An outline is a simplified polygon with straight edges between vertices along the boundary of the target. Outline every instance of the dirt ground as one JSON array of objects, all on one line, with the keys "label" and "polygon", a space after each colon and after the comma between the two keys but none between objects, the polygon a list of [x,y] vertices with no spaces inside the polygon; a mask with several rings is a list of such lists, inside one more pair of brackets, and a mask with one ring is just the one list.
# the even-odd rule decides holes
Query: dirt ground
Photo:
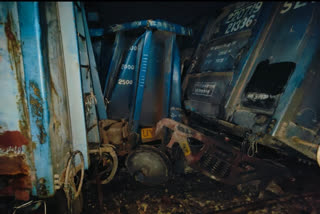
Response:
[{"label": "dirt ground", "polygon": [[101,186],[101,192],[103,196],[101,207],[99,204],[99,193],[95,184],[89,184],[85,186],[84,193],[84,203],[85,209],[84,213],[137,214],[162,214],[166,213],[175,214],[188,213],[186,214],[219,213],[288,213],[292,214],[301,213],[320,213],[320,189],[318,184],[320,175],[318,166],[311,167],[303,164],[300,165],[294,164],[293,172],[295,177],[295,181],[275,181],[270,184],[276,183],[279,185],[270,185],[263,191],[254,184],[239,186],[232,186],[223,184],[209,178],[199,173],[195,172],[189,174],[177,176],[170,180],[165,184],[157,186],[146,186],[135,181],[131,176],[127,174],[125,169],[119,170],[115,178],[108,184]]},{"label": "dirt ground", "polygon": [[[275,175],[273,179],[265,186],[259,188],[259,181],[251,182],[250,184],[234,186],[227,185],[213,180],[206,176],[196,172],[176,176],[171,179],[165,184],[154,186],[149,186],[136,182],[133,177],[129,175],[124,167],[120,167],[114,179],[109,183],[99,187],[95,184],[88,182],[83,186],[83,214],[183,214],[232,213],[244,213],[257,214],[264,213],[313,214],[320,213],[320,171],[318,165],[310,166],[303,164],[293,163],[290,168],[295,179],[293,180],[280,179],[280,175]],[[63,191],[60,191],[61,197],[57,197],[47,202],[47,214],[61,214],[66,213],[66,200]],[[14,210],[9,210],[5,207],[10,207],[17,202],[9,200],[1,204],[0,213],[8,213],[12,214]],[[16,213],[24,213],[43,214],[43,207],[39,207],[36,211],[32,212],[26,210],[22,210]]]}]

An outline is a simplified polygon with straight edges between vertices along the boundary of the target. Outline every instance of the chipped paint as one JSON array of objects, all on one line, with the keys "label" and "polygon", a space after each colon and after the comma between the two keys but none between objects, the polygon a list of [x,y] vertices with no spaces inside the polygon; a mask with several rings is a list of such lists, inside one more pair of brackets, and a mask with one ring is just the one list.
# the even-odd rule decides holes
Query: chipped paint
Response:
[{"label": "chipped paint", "polygon": [[38,2],[18,2],[17,7],[19,20],[21,47],[21,52],[23,59],[24,76],[25,86],[24,90],[27,96],[28,108],[30,123],[30,129],[32,140],[36,146],[32,145],[34,149],[32,153],[34,157],[34,167],[35,179],[33,185],[32,194],[42,197],[46,197],[49,195],[42,195],[37,183],[39,178],[44,177],[48,181],[45,185],[50,194],[54,194],[52,170],[52,167],[50,167],[52,163],[49,137],[47,133],[48,129],[48,124],[50,120],[48,104],[49,99],[47,89],[47,82],[48,78],[47,73],[43,66],[44,60],[41,44],[41,27]]},{"label": "chipped paint", "polygon": [[[19,200],[28,200],[31,192],[33,196],[44,197],[52,196],[55,192],[53,181],[53,174],[61,174],[65,166],[67,154],[72,148],[69,119],[69,108],[67,87],[65,79],[69,72],[65,67],[70,61],[65,58],[62,49],[63,45],[59,43],[64,34],[60,37],[57,33],[63,31],[60,24],[66,21],[60,20],[57,4],[66,7],[66,3],[11,2],[7,3],[3,2],[0,6],[1,10],[0,19],[3,24],[0,31],[1,35],[0,49],[1,53],[1,66],[4,72],[0,72],[0,98],[4,99],[5,104],[0,105],[0,165],[1,183],[0,196],[14,196]],[[77,142],[84,141],[87,147],[85,133],[77,138],[75,132],[74,137]],[[78,55],[77,49],[71,48],[77,58]],[[73,11],[73,3],[69,3],[71,11]],[[81,84],[79,80],[80,86],[79,90],[81,94]],[[73,19],[69,19],[74,25]],[[79,70],[79,62],[76,66]],[[82,105],[76,105],[75,109]],[[71,79],[73,85],[75,80]]]},{"label": "chipped paint", "polygon": [[13,21],[12,20],[12,16],[10,12],[8,12],[6,24],[5,22],[5,32],[7,39],[8,50],[10,53],[11,69],[14,70],[14,65],[16,69],[17,68],[16,64],[20,64],[20,54],[21,56],[20,49],[20,45],[15,35],[12,30]]},{"label": "chipped paint", "polygon": [[9,10],[7,16],[7,20],[5,23],[5,32],[7,39],[7,45],[8,51],[10,58],[11,69],[16,72],[16,78],[19,95],[18,97],[17,95],[17,104],[19,107],[20,115],[21,119],[19,121],[19,126],[20,130],[26,138],[30,139],[30,132],[28,114],[28,108],[27,106],[23,83],[24,82],[23,73],[21,69],[21,48],[20,43],[16,36],[16,33],[12,30],[17,28],[12,25],[14,25],[12,17],[12,15]]},{"label": "chipped paint", "polygon": [[45,143],[45,139],[47,135],[45,130],[43,122],[44,122],[44,113],[43,104],[38,85],[34,82],[30,82],[31,91],[34,92],[30,94],[30,101],[32,113],[35,116],[36,124],[40,132],[38,135],[39,142],[41,143]]},{"label": "chipped paint", "polygon": [[[28,109],[24,87],[24,75],[22,63],[21,46],[19,39],[19,28],[16,16],[17,12],[15,7],[17,3],[7,3],[5,12],[2,17],[3,23],[2,40],[6,46],[2,46],[3,50],[5,51],[1,57],[1,66],[7,74],[2,74],[1,78],[8,84],[11,84],[6,92],[10,94],[3,92],[2,95],[4,99],[3,102],[8,102],[11,109],[2,109],[1,114],[6,114],[1,119],[0,148],[0,166],[1,182],[3,182],[7,185],[1,187],[0,192],[1,197],[10,195],[14,196],[19,200],[28,200],[30,191],[32,186],[32,181],[34,169],[33,159],[33,155],[32,151],[34,147],[34,143],[31,142],[30,131],[30,127]],[[12,96],[12,98],[7,98],[7,96]]]}]

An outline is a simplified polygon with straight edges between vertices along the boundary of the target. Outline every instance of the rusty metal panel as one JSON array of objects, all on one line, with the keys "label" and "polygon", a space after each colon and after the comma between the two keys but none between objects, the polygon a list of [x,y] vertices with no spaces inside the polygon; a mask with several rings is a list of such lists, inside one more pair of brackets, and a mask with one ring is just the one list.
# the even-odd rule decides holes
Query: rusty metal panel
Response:
[{"label": "rusty metal panel", "polygon": [[49,94],[47,90],[48,84],[46,80],[49,74],[45,71],[43,63],[43,56],[41,42],[41,32],[39,11],[39,7],[38,3],[18,3],[19,20],[22,46],[23,63],[25,75],[25,88],[27,99],[29,113],[31,133],[31,140],[35,143],[34,156],[34,162],[36,170],[37,185],[33,191],[33,194],[39,195],[41,197],[45,197],[53,194],[54,192],[52,164],[50,147],[49,126],[50,115],[48,103]]},{"label": "rusty metal panel", "polygon": [[29,200],[30,194],[39,197],[48,197],[53,195],[56,189],[61,187],[56,182],[61,180],[70,152],[78,149],[84,153],[86,169],[88,165],[87,145],[79,63],[79,55],[76,40],[76,33],[72,3],[55,3],[21,2],[17,3],[11,2],[2,2],[0,6],[0,90],[0,97],[2,101],[0,105],[0,175],[1,183],[0,196],[14,196],[20,200]]},{"label": "rusty metal panel", "polygon": [[69,155],[65,155],[72,150],[72,143],[69,111],[68,110],[68,93],[67,95],[66,76],[64,66],[64,61],[62,53],[62,43],[60,33],[60,27],[57,8],[57,3],[51,2],[44,2],[39,4],[42,34],[42,49],[44,65],[45,70],[48,71],[48,84],[47,88],[49,96],[48,101],[50,116],[49,127],[50,144],[53,174],[57,179],[61,174],[66,166]]},{"label": "rusty metal panel", "polygon": [[20,32],[18,16],[17,3],[13,2],[6,2],[0,4],[0,76],[0,96],[1,100],[0,105],[0,167],[1,183],[6,184],[0,188],[0,195],[15,195],[17,199],[24,200],[28,200],[31,189],[35,182],[35,173],[33,152],[34,144],[31,139],[28,107],[25,90],[23,63],[21,53]]}]

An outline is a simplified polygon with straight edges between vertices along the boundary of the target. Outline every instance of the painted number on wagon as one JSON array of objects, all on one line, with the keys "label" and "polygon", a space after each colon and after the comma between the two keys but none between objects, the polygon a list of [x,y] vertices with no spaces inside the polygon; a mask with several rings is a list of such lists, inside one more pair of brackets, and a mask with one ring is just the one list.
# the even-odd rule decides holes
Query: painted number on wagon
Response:
[{"label": "painted number on wagon", "polygon": [[118,82],[119,85],[132,85],[133,81],[134,80],[131,80],[119,79]]},{"label": "painted number on wagon", "polygon": [[225,32],[225,34],[226,34],[238,31],[238,30],[242,30],[245,27],[249,27],[253,21],[253,20],[255,16],[256,15],[251,15],[251,16],[247,18],[246,16],[245,18],[230,24],[228,26]]},{"label": "painted number on wagon", "polygon": [[245,27],[250,27],[256,17],[256,12],[257,14],[260,10],[263,4],[263,2],[256,2],[258,3],[250,4],[249,6],[242,8],[236,9],[232,12],[229,15],[225,23],[226,24],[228,24],[227,28],[224,34],[235,32],[239,30],[241,30]]},{"label": "painted number on wagon", "polygon": [[315,1],[307,2],[302,2],[298,1],[296,2],[285,2],[283,5],[283,7],[281,11],[280,10],[280,14],[282,14],[286,13],[292,9],[294,10],[305,6],[309,3],[315,3]]},{"label": "painted number on wagon", "polygon": [[132,46],[128,49],[131,51],[137,51],[137,46]]},{"label": "painted number on wagon", "polygon": [[121,66],[121,70],[122,69],[134,70],[135,66],[134,65],[122,64]]}]

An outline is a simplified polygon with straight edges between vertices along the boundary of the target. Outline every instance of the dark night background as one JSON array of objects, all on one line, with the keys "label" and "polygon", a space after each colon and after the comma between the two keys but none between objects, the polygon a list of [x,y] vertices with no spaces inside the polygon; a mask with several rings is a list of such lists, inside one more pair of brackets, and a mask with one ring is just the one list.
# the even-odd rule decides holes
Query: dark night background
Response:
[{"label": "dark night background", "polygon": [[[149,19],[163,19],[167,21],[186,26],[191,26],[195,24],[199,18],[214,16],[216,16],[220,9],[234,2],[230,1],[135,1],[121,1],[113,2],[115,1],[97,2],[92,1],[90,2],[85,2],[86,10],[88,12],[98,12],[100,20],[100,23],[91,23],[92,27],[105,27],[111,24],[119,24],[133,21]],[[97,25],[99,26],[92,26]]]}]

